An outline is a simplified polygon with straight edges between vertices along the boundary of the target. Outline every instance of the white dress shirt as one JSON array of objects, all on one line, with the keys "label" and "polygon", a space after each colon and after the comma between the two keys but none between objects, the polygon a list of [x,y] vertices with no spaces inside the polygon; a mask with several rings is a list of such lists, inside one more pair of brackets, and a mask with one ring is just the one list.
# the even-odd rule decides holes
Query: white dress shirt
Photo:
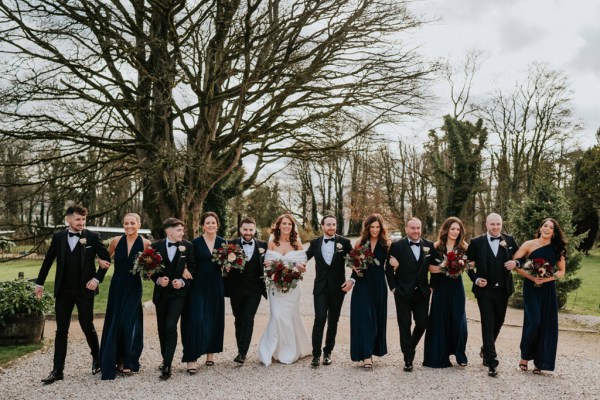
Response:
[{"label": "white dress shirt", "polygon": [[[329,239],[333,239],[336,237],[328,237],[324,236],[323,238],[323,242],[321,248],[322,255],[325,261],[328,265],[331,265],[335,250],[335,240],[330,240]],[[328,239],[327,243],[326,244],[325,239]]]},{"label": "white dress shirt", "polygon": [[491,240],[492,236],[488,233],[487,232],[487,237],[489,245],[493,252],[494,256],[497,256],[498,251],[500,242],[503,239],[497,240]]},{"label": "white dress shirt", "polygon": [[416,260],[419,261],[420,257],[421,250],[421,246],[415,246],[410,243],[417,243],[421,244],[421,239],[420,239],[417,241],[413,241],[409,239],[409,245],[414,255]]},{"label": "white dress shirt", "polygon": [[247,260],[250,260],[252,257],[254,252],[255,244],[254,239],[252,239],[250,240],[250,244],[245,244],[245,239],[241,238],[242,242],[242,247],[246,256]]}]

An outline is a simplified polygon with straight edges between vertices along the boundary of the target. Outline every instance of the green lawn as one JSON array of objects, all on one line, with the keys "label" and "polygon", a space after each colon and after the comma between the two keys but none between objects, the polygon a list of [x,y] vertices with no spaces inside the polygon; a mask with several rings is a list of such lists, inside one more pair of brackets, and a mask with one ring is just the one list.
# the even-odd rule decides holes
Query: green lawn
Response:
[{"label": "green lawn", "polygon": [[6,346],[0,347],[0,366],[10,361],[22,356],[26,354],[40,349],[44,345],[41,343],[37,343],[39,344],[24,345]]},{"label": "green lawn", "polygon": [[596,249],[587,256],[583,258],[581,268],[576,275],[582,279],[582,283],[579,289],[570,293],[566,304],[565,311],[576,314],[596,315],[600,315],[600,290],[597,289],[600,287],[600,250]]},{"label": "green lawn", "polygon": [[[21,260],[15,261],[0,263],[0,281],[13,280],[18,277],[18,272],[24,272],[25,279],[29,279],[36,278],[42,261],[40,260]],[[95,297],[94,307],[95,313],[104,313],[106,309],[107,300],[110,281],[112,277],[113,267],[111,266],[106,275],[104,281],[100,284],[99,295]],[[142,302],[152,299],[152,291],[155,284],[151,281],[143,281],[143,289]],[[51,269],[43,289],[53,294],[55,270],[55,264]]]}]

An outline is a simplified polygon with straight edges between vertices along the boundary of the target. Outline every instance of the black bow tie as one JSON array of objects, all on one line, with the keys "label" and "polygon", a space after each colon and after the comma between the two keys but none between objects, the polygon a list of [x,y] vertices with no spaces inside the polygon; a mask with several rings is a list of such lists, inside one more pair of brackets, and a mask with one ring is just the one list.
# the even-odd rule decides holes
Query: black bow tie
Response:
[{"label": "black bow tie", "polygon": [[501,240],[501,236],[497,236],[499,237],[490,237],[490,241],[499,240]]},{"label": "black bow tie", "polygon": [[175,246],[179,245],[177,243],[169,242],[168,243],[168,247]]},{"label": "black bow tie", "polygon": [[242,245],[252,245],[253,243],[252,241],[248,241],[242,240]]},{"label": "black bow tie", "polygon": [[81,233],[79,232],[76,233],[72,232],[69,231],[68,234],[69,237],[78,236],[76,237],[81,237]]},{"label": "black bow tie", "polygon": [[324,242],[327,243],[330,241],[335,241],[335,238],[324,238]]},{"label": "black bow tie", "polygon": [[411,240],[410,244],[411,246],[415,246],[419,247],[421,246],[420,242],[412,242]]}]

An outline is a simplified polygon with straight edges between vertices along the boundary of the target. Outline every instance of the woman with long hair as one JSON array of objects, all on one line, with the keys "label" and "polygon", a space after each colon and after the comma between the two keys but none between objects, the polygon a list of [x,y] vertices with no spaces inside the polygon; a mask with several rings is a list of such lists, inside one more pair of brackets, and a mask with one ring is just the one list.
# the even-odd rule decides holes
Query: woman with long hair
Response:
[{"label": "woman with long hair", "polygon": [[523,263],[514,269],[525,278],[523,283],[524,317],[523,329],[520,346],[521,356],[519,367],[522,371],[528,371],[528,361],[533,360],[534,365],[533,374],[541,374],[542,370],[554,371],[558,338],[558,305],[556,287],[556,281],[564,276],[565,272],[566,242],[563,232],[557,221],[551,218],[546,218],[541,224],[537,231],[534,239],[525,242],[514,255],[515,261],[526,257],[530,261],[543,267],[546,273],[539,277],[532,273]]},{"label": "woman with long hair", "polygon": [[441,270],[440,265],[450,252],[459,252],[465,255],[467,248],[467,244],[465,240],[465,229],[461,220],[456,217],[449,217],[442,223],[437,240],[434,244],[434,252],[429,270],[431,275],[430,282],[432,293],[430,311],[424,346],[424,366],[435,368],[443,368],[453,366],[448,357],[454,354],[457,364],[463,367],[467,366],[466,346],[467,338],[467,324],[465,306],[466,301],[465,292],[461,275],[455,276],[448,276]]},{"label": "woman with long hair", "polygon": [[355,282],[351,299],[350,312],[350,332],[351,336],[350,349],[352,361],[362,361],[364,369],[371,369],[373,364],[372,356],[382,356],[387,354],[386,332],[387,314],[387,290],[385,274],[385,263],[389,246],[386,228],[380,214],[370,214],[363,222],[363,227],[360,238],[353,247],[368,246],[371,250],[378,263],[372,262],[366,270],[361,271],[360,277],[355,269],[351,277]]}]

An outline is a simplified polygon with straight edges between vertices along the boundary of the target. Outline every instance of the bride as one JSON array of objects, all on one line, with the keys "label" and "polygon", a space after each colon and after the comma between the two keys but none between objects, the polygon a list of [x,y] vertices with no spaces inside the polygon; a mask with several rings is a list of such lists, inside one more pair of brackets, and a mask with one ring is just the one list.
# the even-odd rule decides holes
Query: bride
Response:
[{"label": "bride", "polygon": [[[258,356],[260,361],[268,367],[271,363],[273,358],[284,364],[290,364],[301,358],[311,354],[311,346],[309,337],[300,315],[301,285],[298,281],[298,286],[286,293],[282,293],[273,287],[267,288],[270,307],[270,318],[266,329],[260,340],[258,348]],[[272,236],[268,244],[268,249],[265,255],[265,261],[281,260],[296,263],[299,270],[304,273],[307,259],[296,230],[296,225],[291,215],[285,214],[278,218],[272,231]]]}]

